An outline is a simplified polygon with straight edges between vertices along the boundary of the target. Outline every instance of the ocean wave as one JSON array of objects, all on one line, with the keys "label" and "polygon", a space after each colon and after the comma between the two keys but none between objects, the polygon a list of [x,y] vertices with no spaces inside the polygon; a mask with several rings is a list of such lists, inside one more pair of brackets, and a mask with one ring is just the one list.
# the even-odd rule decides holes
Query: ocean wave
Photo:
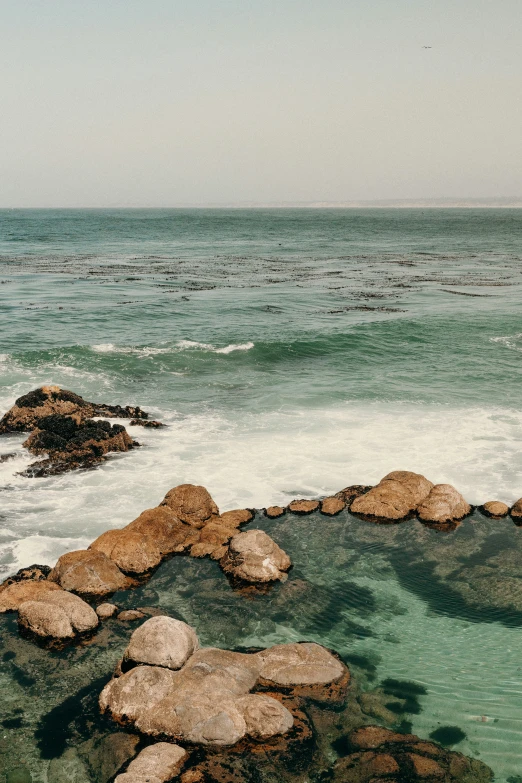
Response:
[{"label": "ocean wave", "polygon": [[518,333],[510,336],[502,336],[489,338],[491,342],[498,343],[509,349],[518,351],[522,351],[522,333]]},{"label": "ocean wave", "polygon": [[133,354],[140,358],[189,350],[205,351],[220,354],[229,354],[236,351],[248,351],[254,347],[254,343],[250,341],[245,343],[233,343],[223,347],[216,347],[215,345],[191,340],[179,340],[174,346],[166,347],[132,346],[118,346],[112,343],[95,344],[91,346],[91,350],[97,353],[110,353]]}]

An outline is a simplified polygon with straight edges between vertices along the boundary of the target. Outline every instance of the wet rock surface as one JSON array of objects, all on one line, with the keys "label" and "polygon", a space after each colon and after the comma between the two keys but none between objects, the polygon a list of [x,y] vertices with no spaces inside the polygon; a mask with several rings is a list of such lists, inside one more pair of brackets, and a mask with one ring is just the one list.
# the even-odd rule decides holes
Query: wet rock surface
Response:
[{"label": "wet rock surface", "polygon": [[419,519],[424,522],[443,524],[459,521],[471,513],[471,506],[465,501],[463,497],[452,485],[446,484],[440,484],[433,487],[429,494],[417,508]]},{"label": "wet rock surface", "polygon": [[32,432],[23,445],[34,455],[48,455],[44,458],[31,464],[22,474],[29,477],[40,477],[54,475],[80,468],[94,467],[105,459],[108,452],[127,452],[137,445],[122,425],[93,419],[93,417],[106,416],[143,421],[149,416],[138,407],[122,407],[88,402],[75,393],[56,386],[44,386],[17,399],[15,405],[0,419],[0,434],[15,432]]},{"label": "wet rock surface", "polygon": [[186,750],[175,744],[160,742],[144,748],[135,759],[131,761],[125,773],[117,776],[114,783],[166,783],[179,774],[188,756]]},{"label": "wet rock surface", "polygon": [[176,487],[168,492],[161,504],[162,506],[166,506],[172,510],[178,519],[191,526],[197,528],[201,528],[214,517],[219,517],[219,510],[209,493],[204,487],[198,485],[184,484]]},{"label": "wet rock surface", "polygon": [[77,550],[61,556],[48,576],[49,581],[57,583],[66,590],[74,592],[84,596],[101,597],[111,594],[118,590],[124,589],[129,586],[129,581],[112,560],[107,557],[103,552],[92,550]]},{"label": "wet rock surface", "polygon": [[488,501],[484,505],[480,507],[480,511],[491,518],[495,518],[499,519],[507,516],[510,510],[508,505],[498,500]]},{"label": "wet rock surface", "polygon": [[249,530],[249,531],[235,535],[230,542],[228,550],[220,562],[221,566],[225,572],[235,579],[246,582],[255,583],[266,583],[283,579],[291,564],[290,557],[262,530]]},{"label": "wet rock surface", "polygon": [[353,513],[389,521],[397,521],[405,518],[414,512],[419,504],[427,497],[433,485],[421,475],[405,471],[395,471],[384,477],[378,485],[367,492],[356,497],[351,504],[350,509]]},{"label": "wet rock surface", "polygon": [[305,499],[296,499],[291,502],[287,507],[290,512],[298,514],[307,514],[311,513],[315,511],[319,508],[319,501],[315,500]]}]

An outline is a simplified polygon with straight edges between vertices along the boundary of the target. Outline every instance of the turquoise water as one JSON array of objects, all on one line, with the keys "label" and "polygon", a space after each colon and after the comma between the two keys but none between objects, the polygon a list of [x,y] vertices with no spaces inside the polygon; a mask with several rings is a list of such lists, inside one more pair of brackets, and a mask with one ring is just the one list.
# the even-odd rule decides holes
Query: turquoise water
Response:
[{"label": "turquoise water", "polygon": [[[473,504],[497,497],[510,503],[522,495],[520,362],[522,349],[522,210],[181,210],[0,211],[0,410],[5,411],[20,395],[43,383],[56,383],[104,403],[139,404],[170,425],[166,430],[132,432],[145,448],[115,457],[95,471],[33,481],[16,475],[30,460],[21,449],[21,436],[1,438],[0,454],[15,452],[16,458],[0,463],[0,567],[4,575],[32,562],[53,563],[62,552],[84,546],[107,527],[122,525],[159,501],[168,489],[186,480],[207,485],[222,510],[239,506],[260,507],[296,497],[326,495],[352,483],[374,483],[392,468],[422,471],[433,481],[454,483]],[[315,613],[329,594],[325,622],[309,630],[318,641],[374,658],[377,680],[398,675],[421,680],[428,692],[422,712],[412,718],[414,730],[425,736],[439,723],[460,726],[468,737],[461,749],[490,763],[502,783],[521,769],[518,649],[521,637],[518,621],[505,622],[506,595],[518,590],[518,560],[499,587],[493,576],[508,567],[496,558],[495,526],[480,519],[446,538],[444,559],[458,562],[460,546],[476,557],[478,535],[482,560],[458,584],[479,583],[495,613],[459,613],[435,611],[422,571],[413,571],[409,581],[387,565],[398,541],[403,548],[410,528],[355,527],[348,537],[336,527],[335,558],[325,557],[326,537],[304,532],[312,518],[276,527],[305,583],[323,588],[311,599]],[[373,635],[356,637],[334,618],[342,611],[362,625],[349,597],[341,591],[336,603],[330,594],[345,568],[378,598],[363,620]],[[284,606],[278,628],[241,629],[248,642],[293,639],[306,632]],[[501,546],[518,554],[518,530],[503,522],[509,541]],[[174,560],[202,577],[215,566]],[[444,539],[430,531],[424,558]],[[402,607],[398,615],[378,609],[387,604]],[[212,641],[211,620],[199,610]],[[460,586],[466,602],[479,600]],[[23,740],[30,749],[32,732],[27,729]],[[368,551],[368,535],[380,539]]]}]

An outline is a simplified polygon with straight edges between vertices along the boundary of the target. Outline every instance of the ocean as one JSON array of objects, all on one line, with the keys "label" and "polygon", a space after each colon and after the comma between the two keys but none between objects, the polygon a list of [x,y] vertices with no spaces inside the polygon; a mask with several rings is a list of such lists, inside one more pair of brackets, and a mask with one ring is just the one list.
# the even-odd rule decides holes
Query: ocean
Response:
[{"label": "ocean", "polygon": [[[286,503],[294,498],[327,496],[350,484],[373,484],[392,469],[414,470],[436,483],[452,482],[473,505],[497,498],[510,504],[522,495],[522,391],[519,385],[522,354],[522,209],[337,209],[0,210],[0,414],[21,395],[43,384],[57,384],[98,402],[139,405],[169,426],[161,431],[128,427],[143,448],[112,457],[98,469],[42,479],[23,478],[18,473],[34,459],[22,450],[22,435],[0,437],[0,456],[14,452],[17,457],[0,463],[0,566],[3,577],[32,562],[53,564],[63,552],[84,547],[107,528],[122,526],[161,500],[168,489],[186,481],[205,485],[222,510]],[[410,716],[414,731],[425,737],[439,724],[460,726],[467,738],[455,747],[492,765],[500,782],[517,781],[522,765],[522,669],[519,664],[522,602],[502,600],[498,615],[491,617],[492,596],[474,614],[430,596],[425,573],[393,558],[408,545],[407,525],[368,532],[368,523],[353,525],[348,514],[332,523],[313,517],[313,526],[334,524],[328,535],[305,533],[311,518],[280,522],[280,537],[305,582],[317,588],[315,612],[326,599],[326,615],[303,628],[291,613],[264,625],[251,619],[225,633],[227,643],[266,644],[306,637],[375,661],[378,679],[407,675],[425,686],[421,714]],[[433,531],[415,544],[418,561],[434,559],[436,579],[449,579],[440,569],[445,556],[457,565],[459,540],[470,566],[501,567],[488,561],[501,551],[522,553],[519,531],[510,522],[488,523],[477,513],[456,532],[450,555],[442,555],[441,535]],[[359,611],[347,592],[335,592],[346,567],[350,583],[373,592],[376,604],[362,619],[368,633],[352,633],[346,619]],[[33,732],[46,707],[36,699],[33,719],[23,731],[21,743],[35,780],[46,780]],[[217,645],[223,633],[206,614],[201,635]],[[198,625],[198,611],[184,607],[191,623]],[[217,565],[191,564],[194,574]]]}]

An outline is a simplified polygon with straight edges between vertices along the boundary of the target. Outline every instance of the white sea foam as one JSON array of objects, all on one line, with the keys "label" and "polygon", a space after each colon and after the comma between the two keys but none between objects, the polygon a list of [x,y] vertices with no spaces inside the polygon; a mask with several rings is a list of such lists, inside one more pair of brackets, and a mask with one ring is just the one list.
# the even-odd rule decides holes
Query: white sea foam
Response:
[{"label": "white sea foam", "polygon": [[509,349],[518,351],[522,351],[522,333],[517,333],[519,334],[504,336],[493,337],[489,339],[492,342],[498,343]]},{"label": "white sea foam", "polygon": [[247,351],[254,347],[254,343],[250,342],[238,344],[232,344],[219,348],[212,344],[189,340],[181,340],[176,342],[174,346],[166,347],[130,346],[118,346],[112,343],[96,344],[91,346],[91,350],[97,353],[112,353],[133,354],[139,357],[144,358],[157,355],[175,353],[181,351],[192,350],[205,351],[220,354],[227,354],[237,351]]},{"label": "white sea foam", "polygon": [[[82,536],[92,540],[109,526],[122,526],[160,501],[168,489],[180,483],[189,482],[206,485],[222,510],[240,507],[262,507],[274,503],[286,503],[294,497],[328,495],[351,483],[372,484],[394,468],[421,472],[437,483],[453,483],[473,505],[495,498],[511,503],[522,495],[522,455],[519,446],[522,435],[522,412],[505,409],[465,409],[440,406],[359,403],[319,409],[290,409],[256,414],[250,413],[222,414],[206,412],[184,417],[169,411],[152,412],[171,426],[162,430],[131,429],[145,448],[114,456],[94,471],[72,473],[46,479],[30,479],[15,475],[33,459],[27,454],[0,466],[0,493],[3,522],[21,538],[35,536],[33,558],[52,564],[51,552],[43,536],[59,538]],[[8,449],[19,449],[23,438],[10,438]],[[7,557],[7,570],[14,570]]]}]

